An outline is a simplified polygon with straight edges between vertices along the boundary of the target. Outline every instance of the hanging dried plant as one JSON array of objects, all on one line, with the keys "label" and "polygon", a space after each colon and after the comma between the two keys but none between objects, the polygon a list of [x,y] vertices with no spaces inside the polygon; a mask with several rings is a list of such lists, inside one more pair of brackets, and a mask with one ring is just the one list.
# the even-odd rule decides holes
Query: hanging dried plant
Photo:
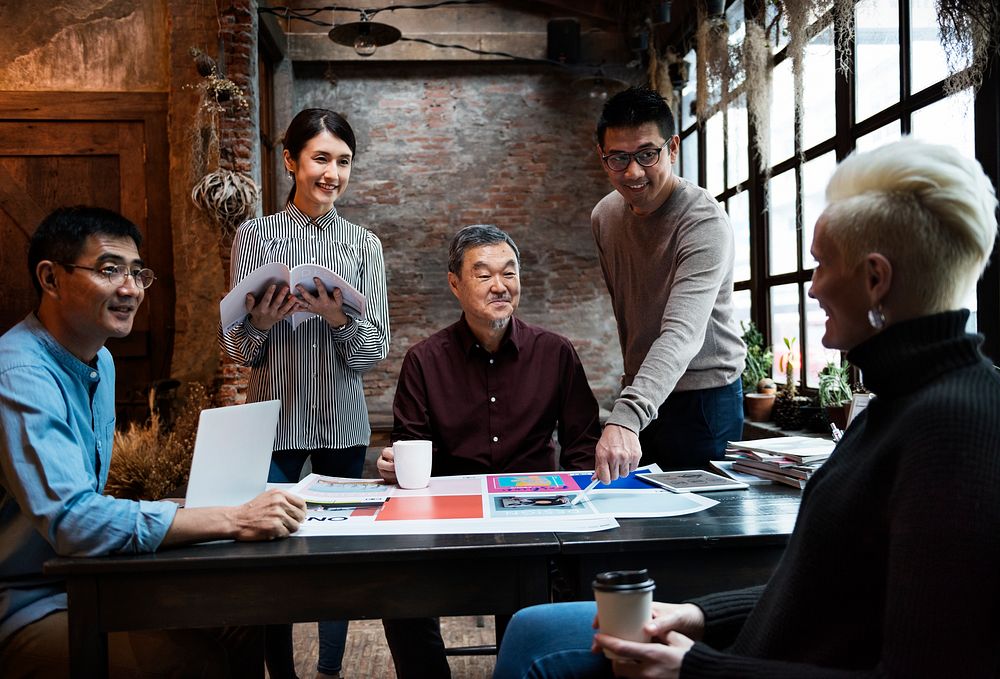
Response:
[{"label": "hanging dried plant", "polygon": [[696,49],[698,54],[697,69],[696,112],[700,120],[706,120],[717,103],[724,109],[732,97],[731,86],[739,68],[739,50],[729,47],[729,27],[724,16],[708,16],[699,7],[700,21],[695,35]]},{"label": "hanging dried plant", "polygon": [[772,97],[773,59],[771,52],[771,45],[767,38],[764,27],[755,21],[751,20],[746,23],[746,33],[743,45],[743,56],[742,60],[745,76],[745,87],[748,115],[754,131],[754,143],[758,153],[760,172],[766,172],[769,166],[770,134],[770,114]]},{"label": "hanging dried plant", "polygon": [[855,24],[854,8],[857,0],[833,0],[833,20],[838,29],[835,33],[837,52],[837,69],[841,74],[846,75],[851,71],[851,60],[850,56],[852,52],[855,38]]},{"label": "hanging dried plant", "polygon": [[995,0],[936,0],[940,37],[951,73],[945,81],[944,89],[948,95],[971,87],[977,89],[981,86],[990,57],[1000,48],[1000,7]]},{"label": "hanging dried plant", "polygon": [[243,173],[220,168],[205,175],[192,189],[191,198],[195,205],[207,213],[227,233],[233,233],[238,226],[256,213],[259,196],[259,189],[251,177]]}]

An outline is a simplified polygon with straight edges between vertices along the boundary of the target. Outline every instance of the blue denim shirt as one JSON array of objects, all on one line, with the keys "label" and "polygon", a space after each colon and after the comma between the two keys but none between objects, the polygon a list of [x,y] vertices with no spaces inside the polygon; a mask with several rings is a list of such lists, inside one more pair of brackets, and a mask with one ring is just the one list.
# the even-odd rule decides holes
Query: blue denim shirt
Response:
[{"label": "blue denim shirt", "polygon": [[101,494],[107,480],[115,425],[114,396],[115,369],[110,353],[103,347],[90,365],[82,362],[59,344],[32,313],[0,338],[0,644],[20,628],[66,606],[65,587],[60,580],[42,575],[42,564],[57,555],[81,556],[154,551],[159,546],[172,522],[177,508],[174,503],[120,500]]}]

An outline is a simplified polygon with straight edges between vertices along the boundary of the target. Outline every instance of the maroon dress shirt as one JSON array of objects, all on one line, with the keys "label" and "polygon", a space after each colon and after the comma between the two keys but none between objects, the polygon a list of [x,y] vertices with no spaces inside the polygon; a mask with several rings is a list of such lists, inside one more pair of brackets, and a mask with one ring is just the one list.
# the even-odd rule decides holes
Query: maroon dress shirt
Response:
[{"label": "maroon dress shirt", "polygon": [[[395,395],[393,440],[430,439],[434,444],[433,475],[550,471],[561,467],[568,470],[594,469],[595,445],[600,437],[599,409],[578,356],[569,339],[513,318],[499,349],[492,355],[480,346],[463,318],[409,349],[404,359]],[[557,431],[561,452],[557,463],[552,434]]]}]

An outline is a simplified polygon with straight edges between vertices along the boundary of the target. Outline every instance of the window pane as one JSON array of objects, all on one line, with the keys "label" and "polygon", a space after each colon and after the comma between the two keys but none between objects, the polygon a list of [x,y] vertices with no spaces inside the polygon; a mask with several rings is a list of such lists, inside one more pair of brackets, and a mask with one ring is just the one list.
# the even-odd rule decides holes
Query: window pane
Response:
[{"label": "window pane", "polygon": [[748,323],[751,319],[751,294],[749,290],[738,290],[733,292],[733,317],[738,326],[741,321]]},{"label": "window pane", "polygon": [[860,153],[872,150],[885,144],[897,141],[901,138],[901,128],[900,121],[897,120],[858,138],[856,145],[856,151]]},{"label": "window pane", "polygon": [[835,74],[833,40],[833,28],[828,27],[814,38],[805,48],[804,80],[802,110],[802,119],[803,151],[833,136],[836,130],[835,83]]},{"label": "window pane", "polygon": [[815,224],[826,205],[825,196],[826,186],[836,167],[836,159],[835,152],[829,152],[804,164],[802,170],[803,219],[802,228],[803,237],[802,244],[802,259],[804,268],[812,268],[812,259],[810,251]]},{"label": "window pane", "polygon": [[794,91],[791,65],[791,61],[787,59],[774,68],[772,86],[772,100],[770,116],[770,162],[772,166],[792,156],[794,152]]},{"label": "window pane", "polygon": [[741,96],[729,105],[727,114],[728,122],[727,157],[727,188],[731,188],[749,177],[749,167],[748,156],[749,152],[748,121],[745,95]]},{"label": "window pane", "polygon": [[724,161],[724,142],[722,121],[723,117],[721,111],[712,116],[707,122],[705,126],[706,152],[706,189],[714,196],[724,191],[724,179],[723,175]]},{"label": "window pane", "polygon": [[818,388],[818,375],[821,369],[830,361],[840,362],[840,351],[828,349],[822,345],[822,338],[825,332],[826,315],[816,300],[806,296],[805,302],[806,310],[806,386],[812,388]]},{"label": "window pane", "polygon": [[914,112],[911,118],[911,127],[912,135],[929,142],[951,145],[968,157],[975,158],[974,139],[974,92],[970,88]]},{"label": "window pane", "polygon": [[681,154],[682,166],[681,176],[695,184],[698,184],[698,135],[696,130],[692,130],[681,142]]},{"label": "window pane", "polygon": [[796,197],[797,185],[794,171],[789,170],[771,179],[768,184],[769,216],[769,271],[772,275],[796,271],[798,266],[796,254],[797,245],[796,238]]},{"label": "window pane", "polygon": [[683,59],[687,64],[688,81],[683,88],[681,96],[681,118],[678,129],[685,130],[696,122],[696,118],[693,111],[693,107],[695,102],[697,85],[697,55],[694,49],[691,49]]},{"label": "window pane", "polygon": [[899,53],[899,21],[897,0],[862,0],[856,7],[856,41],[857,49],[856,86],[856,120],[861,121],[899,101],[899,83],[900,78]]},{"label": "window pane", "polygon": [[[936,8],[936,0],[910,0],[911,78],[911,92],[916,93],[945,78],[949,72],[947,61],[940,39]],[[965,61],[959,68],[960,71],[969,62]]]},{"label": "window pane", "polygon": [[751,275],[750,264],[750,231],[749,198],[748,192],[744,191],[729,199],[728,213],[734,232],[735,251],[734,274],[734,282],[749,280]]},{"label": "window pane", "polygon": [[[774,357],[773,376],[776,382],[785,383],[785,378],[783,356],[787,357],[788,351],[784,343],[783,338],[797,338],[799,334],[799,285],[794,283],[774,287],[770,290],[771,318],[771,340]],[[797,341],[793,345],[792,358],[797,364],[800,352],[800,348]]]}]

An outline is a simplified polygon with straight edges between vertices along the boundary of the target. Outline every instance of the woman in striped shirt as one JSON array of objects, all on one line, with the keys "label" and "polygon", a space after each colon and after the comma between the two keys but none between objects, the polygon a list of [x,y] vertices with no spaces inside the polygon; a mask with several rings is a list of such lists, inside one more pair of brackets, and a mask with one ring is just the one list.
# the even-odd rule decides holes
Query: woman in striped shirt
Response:
[{"label": "woman in striped shirt", "polygon": [[[306,263],[326,265],[367,297],[363,319],[346,314],[340,289],[327,290],[318,279],[315,294],[302,287],[272,286],[258,297],[247,295],[245,320],[221,335],[222,347],[233,360],[251,368],[247,401],[281,399],[282,405],[269,478],[271,482],[296,482],[307,457],[316,473],[334,476],[360,477],[371,431],[360,376],[388,355],[389,321],[382,247],[377,235],[340,217],[333,204],[347,189],[356,147],[354,132],[342,115],[323,109],[305,109],[295,116],[283,139],[285,168],[294,182],[284,211],[243,223],[235,235],[231,256],[232,287],[262,264],[279,261],[291,267]],[[319,676],[338,674],[347,630],[346,621],[320,622]],[[294,676],[290,625],[268,629],[267,661],[271,677]],[[318,314],[293,329],[289,316],[299,310]]]}]

